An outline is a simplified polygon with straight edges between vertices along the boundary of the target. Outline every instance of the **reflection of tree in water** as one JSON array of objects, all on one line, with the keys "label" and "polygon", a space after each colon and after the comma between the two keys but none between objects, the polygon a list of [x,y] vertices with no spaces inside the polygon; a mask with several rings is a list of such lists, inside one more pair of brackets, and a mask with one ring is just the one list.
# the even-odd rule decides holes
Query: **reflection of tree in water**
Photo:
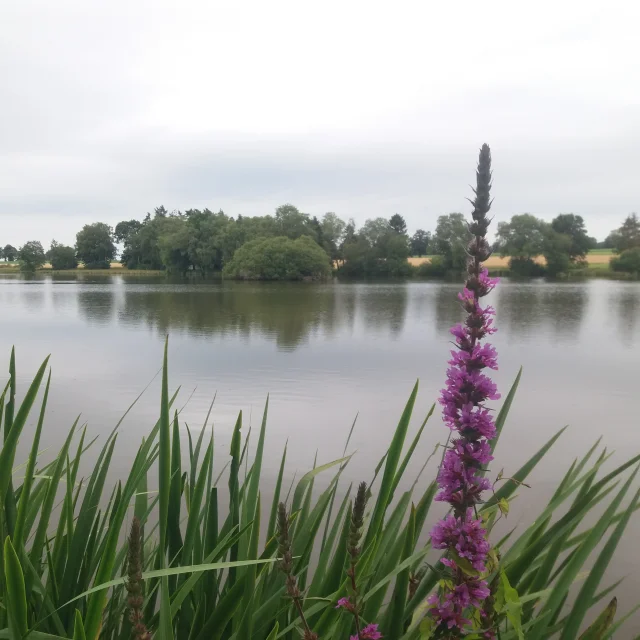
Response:
[{"label": "reflection of tree in water", "polygon": [[450,328],[463,320],[465,314],[457,297],[460,287],[456,286],[443,285],[436,288],[435,301],[435,320],[437,333],[441,336],[445,336],[450,339]]},{"label": "reflection of tree in water", "polygon": [[588,302],[588,290],[586,285],[582,284],[577,285],[563,284],[542,286],[542,293],[540,300],[546,322],[552,327],[555,338],[561,338],[563,342],[577,342],[582,322],[584,318]]},{"label": "reflection of tree in water", "polygon": [[497,306],[498,328],[504,327],[511,337],[520,340],[528,336],[548,332],[550,328],[553,337],[566,341],[577,340],[588,302],[588,291],[585,285],[534,283],[519,283],[497,287]]},{"label": "reflection of tree in water", "polygon": [[497,318],[496,323],[499,329],[504,328],[506,333],[513,337],[520,339],[532,332],[532,327],[538,326],[541,321],[541,311],[539,302],[542,285],[532,284],[499,285],[493,295],[497,298],[495,302]]},{"label": "reflection of tree in water", "polygon": [[616,316],[618,327],[617,335],[627,344],[632,344],[636,334],[640,325],[640,288],[635,285],[631,286],[622,286],[611,292],[609,299],[609,306]]},{"label": "reflection of tree in water", "polygon": [[77,294],[78,306],[80,312],[89,322],[99,324],[108,324],[112,321],[115,302],[115,293],[111,286],[98,286],[94,289],[79,289]]},{"label": "reflection of tree in water", "polygon": [[391,285],[370,287],[364,284],[357,301],[362,302],[362,312],[364,324],[367,328],[388,330],[394,336],[399,335],[402,331],[405,322],[408,303],[408,288],[406,284],[397,283]]},{"label": "reflection of tree in water", "polygon": [[318,328],[332,333],[340,323],[341,308],[336,303],[335,288],[310,285],[271,285],[235,284],[208,288],[157,288],[149,291],[139,290],[126,292],[123,308],[119,312],[119,320],[130,325],[144,323],[162,333],[180,329],[196,335],[233,333],[248,337],[255,331],[275,338],[278,346],[284,349],[294,349]]}]

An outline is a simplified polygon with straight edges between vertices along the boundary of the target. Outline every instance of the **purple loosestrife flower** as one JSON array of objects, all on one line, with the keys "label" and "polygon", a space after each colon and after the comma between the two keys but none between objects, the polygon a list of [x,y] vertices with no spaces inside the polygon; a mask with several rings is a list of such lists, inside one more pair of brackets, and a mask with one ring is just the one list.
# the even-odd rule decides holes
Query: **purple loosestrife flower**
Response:
[{"label": "purple loosestrife flower", "polygon": [[379,640],[383,637],[382,633],[378,631],[378,624],[369,624],[363,628],[360,632],[359,637],[355,635],[350,636],[350,640]]},{"label": "purple loosestrife flower", "polygon": [[458,298],[467,316],[465,322],[451,328],[457,349],[452,351],[446,374],[446,384],[440,395],[444,422],[456,434],[446,452],[438,476],[439,491],[435,500],[449,502],[453,511],[435,526],[431,534],[433,548],[447,550],[442,562],[449,575],[438,592],[429,597],[430,613],[438,630],[438,637],[456,638],[467,634],[474,610],[481,609],[491,592],[481,574],[486,573],[486,562],[490,547],[482,521],[475,514],[475,505],[482,501],[482,492],[490,488],[490,482],[483,476],[486,465],[492,460],[490,440],[494,438],[496,429],[492,413],[483,403],[500,398],[495,383],[482,370],[498,368],[496,350],[492,345],[479,342],[494,333],[493,320],[496,311],[490,306],[481,307],[480,300],[494,289],[499,280],[490,277],[481,264],[492,254],[486,237],[489,221],[491,178],[491,156],[489,146],[483,145],[479,156],[473,213],[469,228],[472,237],[467,250],[469,255],[465,285]]}]

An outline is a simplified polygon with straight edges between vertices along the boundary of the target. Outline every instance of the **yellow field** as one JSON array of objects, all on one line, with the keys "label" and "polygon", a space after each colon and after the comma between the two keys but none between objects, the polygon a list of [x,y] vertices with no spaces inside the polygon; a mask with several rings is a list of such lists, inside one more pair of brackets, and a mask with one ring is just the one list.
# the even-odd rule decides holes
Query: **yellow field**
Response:
[{"label": "yellow field", "polygon": [[[111,269],[119,269],[123,268],[123,265],[119,262],[111,262]],[[43,269],[51,269],[51,264],[49,263],[45,263],[42,268]],[[77,268],[80,269],[85,269],[84,264],[80,263]]]},{"label": "yellow field", "polygon": [[[611,253],[589,253],[586,258],[588,265],[597,265],[608,264],[611,258],[615,254]],[[497,255],[493,255],[483,264],[489,268],[508,268],[509,264],[509,258],[503,258]],[[431,257],[410,257],[408,260],[413,266],[417,266],[426,262],[430,261]],[[536,258],[536,262],[542,264],[546,263],[544,257],[540,256]]]}]

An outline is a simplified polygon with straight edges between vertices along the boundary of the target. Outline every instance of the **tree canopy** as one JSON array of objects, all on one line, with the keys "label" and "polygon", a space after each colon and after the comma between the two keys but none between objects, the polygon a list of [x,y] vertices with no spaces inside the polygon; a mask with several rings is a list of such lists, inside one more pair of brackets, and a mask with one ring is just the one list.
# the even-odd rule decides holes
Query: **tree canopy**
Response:
[{"label": "tree canopy", "polygon": [[396,213],[390,218],[389,222],[389,226],[397,233],[406,235],[407,231],[407,227],[405,219],[401,215]]},{"label": "tree canopy", "polygon": [[20,262],[21,270],[29,273],[34,272],[39,268],[43,266],[46,260],[45,253],[42,244],[38,241],[28,241],[19,249],[17,258]]},{"label": "tree canopy", "polygon": [[410,243],[411,254],[415,256],[422,256],[428,254],[431,241],[431,233],[423,230],[424,229],[418,229],[411,238]]},{"label": "tree canopy", "polygon": [[109,268],[111,261],[115,258],[116,252],[116,247],[113,240],[113,232],[110,226],[104,223],[98,222],[93,224],[85,225],[81,231],[76,234],[76,254],[79,260],[82,261],[87,268]]},{"label": "tree canopy", "polygon": [[66,269],[75,269],[78,265],[78,261],[76,257],[76,253],[73,247],[63,245],[54,240],[52,240],[49,251],[46,254],[46,259],[51,263],[51,267],[55,270]]},{"label": "tree canopy", "polygon": [[443,263],[445,270],[451,270],[462,271],[466,265],[467,255],[466,250],[471,237],[465,217],[462,213],[457,212],[439,216],[437,222],[436,230],[433,239],[433,246],[436,253],[442,256]]},{"label": "tree canopy", "polygon": [[7,244],[2,250],[3,258],[9,262],[13,262],[17,259],[18,255],[18,251],[13,245]]},{"label": "tree canopy", "polygon": [[570,238],[570,244],[568,245],[567,252],[572,261],[583,259],[591,248],[595,247],[593,239],[588,236],[583,218],[581,216],[570,213],[568,214],[561,214],[554,218],[551,224],[553,230]]}]

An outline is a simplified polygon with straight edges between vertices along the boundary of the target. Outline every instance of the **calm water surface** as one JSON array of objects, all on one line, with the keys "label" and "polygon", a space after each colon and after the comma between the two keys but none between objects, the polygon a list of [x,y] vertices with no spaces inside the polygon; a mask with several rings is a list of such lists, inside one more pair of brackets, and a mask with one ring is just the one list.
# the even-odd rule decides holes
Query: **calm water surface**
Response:
[{"label": "calm water surface", "polygon": [[[349,468],[350,480],[368,479],[385,448],[416,378],[421,384],[412,429],[416,429],[442,387],[449,347],[449,327],[461,318],[455,295],[459,286],[439,283],[325,285],[217,283],[179,284],[113,275],[96,279],[0,279],[0,348],[7,355],[15,344],[22,389],[45,355],[52,353],[53,385],[43,446],[56,446],[77,414],[81,412],[92,434],[106,434],[141,390],[152,380],[160,365],[164,335],[170,334],[170,384],[182,387],[183,421],[199,430],[212,398],[217,393],[213,411],[218,457],[223,460],[237,411],[243,409],[246,424],[258,426],[266,395],[270,394],[267,453],[264,474],[273,483],[285,439],[289,441],[288,476],[311,467],[315,454],[322,463],[340,456],[350,424],[359,415],[349,451],[358,451]],[[512,472],[561,427],[571,425],[550,454],[531,477],[532,489],[523,491],[512,507],[509,524],[527,523],[576,455],[580,455],[602,434],[615,462],[640,451],[637,411],[640,364],[640,284],[593,281],[573,284],[503,282],[490,298],[497,311],[495,343],[500,353],[500,369],[495,376],[504,394],[522,365],[524,370],[521,386],[499,445],[494,469]],[[157,419],[159,386],[157,377],[123,424],[114,473],[126,473],[135,448]],[[611,577],[640,573],[640,561],[630,534],[611,568]],[[425,432],[410,478],[446,433],[437,412]],[[640,588],[640,580],[631,577],[620,604],[629,607]],[[423,485],[434,476],[434,462],[426,470]]]}]

